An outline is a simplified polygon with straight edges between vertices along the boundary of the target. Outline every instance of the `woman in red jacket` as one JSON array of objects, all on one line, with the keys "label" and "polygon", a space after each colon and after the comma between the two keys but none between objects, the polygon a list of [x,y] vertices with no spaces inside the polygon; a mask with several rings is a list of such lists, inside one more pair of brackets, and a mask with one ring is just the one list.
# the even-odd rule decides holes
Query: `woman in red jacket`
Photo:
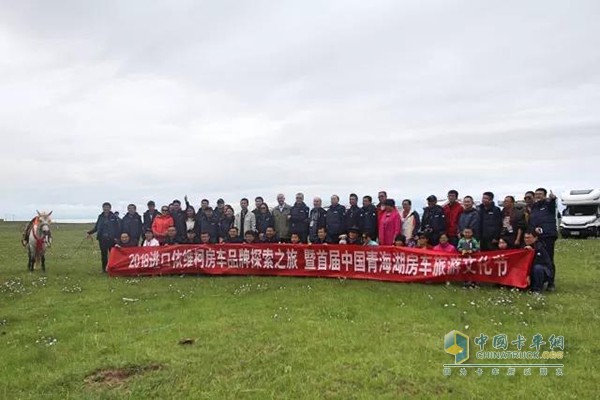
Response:
[{"label": "woman in red jacket", "polygon": [[395,201],[392,199],[385,199],[385,211],[381,215],[379,221],[379,237],[378,235],[379,245],[393,245],[396,237],[400,233],[401,227],[400,216],[395,206]]},{"label": "woman in red jacket", "polygon": [[152,224],[152,229],[154,236],[159,242],[162,245],[165,241],[167,231],[170,226],[174,226],[174,221],[169,212],[169,208],[166,206],[162,206],[160,215],[156,216]]}]

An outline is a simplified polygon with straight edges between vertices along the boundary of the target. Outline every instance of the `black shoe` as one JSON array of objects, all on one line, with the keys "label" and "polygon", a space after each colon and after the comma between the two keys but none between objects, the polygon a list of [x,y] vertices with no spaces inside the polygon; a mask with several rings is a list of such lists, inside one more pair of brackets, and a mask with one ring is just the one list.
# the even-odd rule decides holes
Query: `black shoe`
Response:
[{"label": "black shoe", "polygon": [[556,290],[556,288],[553,282],[552,284],[548,284],[547,289],[545,289],[549,292],[555,292]]}]

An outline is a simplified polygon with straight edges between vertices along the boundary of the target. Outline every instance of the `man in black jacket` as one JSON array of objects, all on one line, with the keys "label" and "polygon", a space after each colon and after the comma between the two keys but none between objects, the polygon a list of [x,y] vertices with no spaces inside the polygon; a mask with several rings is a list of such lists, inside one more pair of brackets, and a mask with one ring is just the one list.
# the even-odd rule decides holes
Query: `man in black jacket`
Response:
[{"label": "man in black jacket", "polygon": [[554,282],[555,274],[554,252],[556,240],[558,236],[557,225],[557,200],[555,195],[550,191],[549,196],[545,188],[537,188],[534,195],[535,202],[532,206],[529,221],[530,228],[536,231],[538,235],[538,241],[544,245],[552,262],[552,274],[549,279],[548,288],[549,291],[555,291],[555,286]]},{"label": "man in black jacket", "polygon": [[309,231],[309,225],[310,221],[309,214],[309,209],[304,202],[304,195],[301,193],[296,193],[296,202],[292,207],[290,213],[290,234],[297,233],[302,243],[307,243],[307,239]]},{"label": "man in black jacket", "polygon": [[129,204],[127,208],[127,213],[123,217],[121,221],[121,232],[128,234],[131,242],[137,246],[140,242],[142,236],[143,230],[143,224],[141,216],[137,213],[135,204]]},{"label": "man in black jacket", "polygon": [[368,236],[373,240],[377,240],[378,234],[378,227],[377,208],[372,203],[372,196],[363,196],[363,206],[360,210],[359,221],[359,227],[362,233],[368,233]]},{"label": "man in black jacket", "polygon": [[309,237],[310,243],[316,243],[318,238],[318,229],[326,227],[326,210],[322,206],[322,201],[320,197],[315,197],[313,200],[313,208],[310,212]]},{"label": "man in black jacket", "polygon": [[87,235],[90,239],[92,234],[97,233],[96,238],[99,243],[101,258],[102,271],[106,273],[106,267],[108,262],[108,258],[110,250],[116,244],[120,237],[121,230],[120,221],[111,211],[111,204],[107,202],[102,204],[103,212],[98,216],[97,221],[93,229],[87,232]]},{"label": "man in black jacket", "polygon": [[535,230],[526,232],[524,236],[525,248],[535,251],[535,255],[530,275],[530,288],[532,292],[541,292],[546,281],[549,287],[553,277],[553,263],[544,245],[538,241],[538,234]]},{"label": "man in black jacket", "polygon": [[347,233],[350,228],[356,227],[360,227],[360,214],[361,210],[358,206],[358,196],[352,192],[349,197],[349,201],[350,207],[346,210],[345,219],[345,225]]},{"label": "man in black jacket", "polygon": [[503,218],[501,210],[494,203],[494,194],[491,192],[484,192],[482,196],[482,200],[481,204],[478,208],[480,219],[480,236],[480,247],[482,251],[495,250],[498,248],[498,242],[502,232]]},{"label": "man in black jacket", "polygon": [[427,236],[430,245],[434,246],[439,243],[439,237],[444,233],[446,229],[445,214],[443,208],[437,204],[437,198],[435,195],[431,195],[426,198],[428,206],[424,208],[424,212],[421,224],[421,231]]},{"label": "man in black jacket", "polygon": [[155,202],[151,200],[147,204],[148,209],[144,212],[143,217],[143,227],[144,231],[145,231],[152,228],[152,224],[156,216],[160,215],[160,212],[156,209]]},{"label": "man in black jacket", "polygon": [[344,218],[346,210],[345,207],[339,204],[339,196],[335,195],[331,195],[331,205],[327,211],[326,216],[327,238],[328,242],[336,245],[339,241],[339,236],[346,232],[345,226],[345,222]]}]

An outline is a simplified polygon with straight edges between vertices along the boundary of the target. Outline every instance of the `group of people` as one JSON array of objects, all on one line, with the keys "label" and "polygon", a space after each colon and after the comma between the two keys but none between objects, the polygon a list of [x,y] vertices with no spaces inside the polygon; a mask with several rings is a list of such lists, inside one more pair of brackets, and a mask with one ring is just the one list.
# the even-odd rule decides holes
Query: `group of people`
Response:
[{"label": "group of people", "polygon": [[324,208],[320,197],[314,197],[312,210],[307,206],[302,193],[296,194],[293,206],[287,203],[283,194],[277,195],[277,204],[271,209],[261,196],[255,197],[255,208],[250,211],[247,197],[240,200],[240,211],[235,213],[233,207],[219,198],[213,210],[208,199],[203,199],[197,211],[185,197],[185,208],[179,199],[157,209],[154,201],[148,201],[146,211],[140,216],[135,205],[131,203],[122,218],[112,211],[110,202],[105,203],[93,229],[87,232],[88,236],[96,233],[102,256],[102,270],[106,270],[109,252],[112,247],[154,246],[178,244],[261,243],[384,245],[416,247],[463,254],[500,249],[528,247],[537,251],[532,274],[532,290],[541,291],[546,281],[550,291],[555,289],[554,247],[557,236],[557,211],[556,196],[542,188],[526,192],[522,202],[517,202],[513,196],[505,196],[502,209],[494,203],[494,193],[483,192],[480,205],[476,206],[472,196],[465,196],[460,202],[457,190],[449,190],[444,206],[439,205],[436,195],[429,195],[422,215],[413,209],[411,199],[404,199],[399,208],[384,190],[378,193],[378,203],[374,204],[371,196],[363,196],[361,206],[357,194],[350,194],[348,207],[341,205],[339,196],[332,195],[329,207]]}]

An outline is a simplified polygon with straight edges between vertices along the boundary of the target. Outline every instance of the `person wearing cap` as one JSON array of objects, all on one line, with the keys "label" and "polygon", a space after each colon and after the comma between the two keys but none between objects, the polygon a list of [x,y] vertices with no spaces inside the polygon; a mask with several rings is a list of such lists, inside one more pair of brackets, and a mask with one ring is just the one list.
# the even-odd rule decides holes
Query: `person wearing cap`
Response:
[{"label": "person wearing cap", "polygon": [[217,206],[214,210],[214,213],[216,217],[219,221],[223,218],[225,217],[225,203],[223,199],[221,198],[220,197],[217,201]]},{"label": "person wearing cap", "polygon": [[427,197],[427,207],[425,207],[421,224],[421,232],[425,233],[428,237],[430,246],[434,246],[438,244],[440,235],[445,232],[446,228],[445,214],[443,208],[437,204],[437,198],[434,194]]},{"label": "person wearing cap", "polygon": [[400,216],[395,206],[395,201],[392,199],[385,199],[385,211],[381,216],[379,222],[378,240],[380,245],[385,245],[392,246],[396,237],[401,231],[401,227]]},{"label": "person wearing cap", "polygon": [[335,195],[331,195],[331,204],[329,208],[326,213],[326,217],[327,239],[328,242],[334,244],[338,243],[340,239],[339,236],[345,233],[346,230],[344,217],[346,211],[345,207],[339,204],[339,196]]},{"label": "person wearing cap", "polygon": [[154,218],[161,214],[160,213],[156,208],[156,205],[154,201],[150,200],[152,201],[148,201],[147,206],[147,210],[144,212],[143,217],[143,227],[145,231],[152,228],[152,224],[154,220]]},{"label": "person wearing cap", "polygon": [[446,226],[446,233],[449,243],[456,247],[460,236],[459,232],[458,223],[460,216],[464,209],[458,201],[458,191],[454,190],[450,190],[447,195],[448,203],[444,205],[443,209],[445,214]]},{"label": "person wearing cap", "polygon": [[351,245],[361,245],[363,244],[361,239],[360,230],[357,226],[353,226],[348,229],[348,237],[346,241],[346,244]]},{"label": "person wearing cap", "polygon": [[308,206],[304,202],[304,197],[303,193],[296,193],[296,202],[292,207],[290,211],[290,230],[291,234],[298,234],[300,239],[301,243],[307,243],[309,228],[310,221],[309,210]]},{"label": "person wearing cap", "polygon": [[282,194],[277,194],[277,205],[271,209],[271,213],[273,217],[275,229],[278,233],[279,237],[282,242],[290,242],[290,220],[291,206],[285,203],[285,196]]}]

